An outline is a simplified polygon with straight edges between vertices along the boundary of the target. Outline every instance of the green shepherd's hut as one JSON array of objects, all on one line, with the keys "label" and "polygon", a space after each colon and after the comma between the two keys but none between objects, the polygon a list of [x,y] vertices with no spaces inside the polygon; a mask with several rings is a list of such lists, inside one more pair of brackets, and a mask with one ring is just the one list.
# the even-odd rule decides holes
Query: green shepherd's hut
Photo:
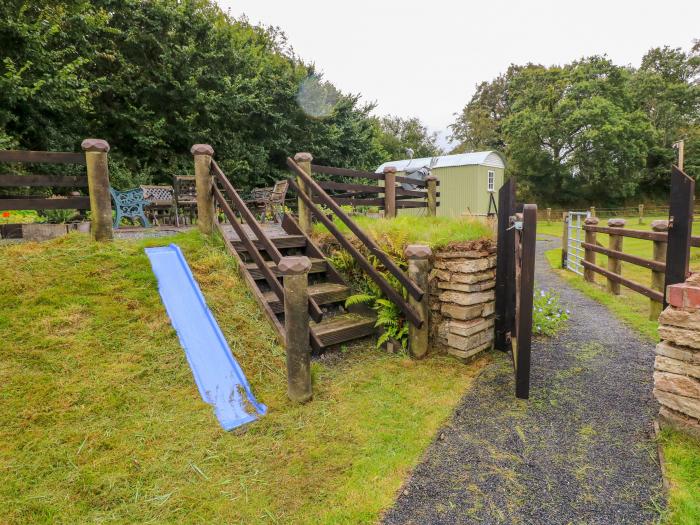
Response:
[{"label": "green shepherd's hut", "polygon": [[[407,176],[411,178],[422,179],[431,174],[439,179],[438,190],[440,194],[437,215],[455,217],[466,215],[483,215],[496,211],[491,196],[497,204],[497,193],[504,182],[505,160],[502,154],[495,151],[482,151],[433,157],[398,160],[386,162],[377,168],[376,173],[382,173],[385,167],[392,166],[396,168],[398,176]],[[398,210],[399,215],[407,214],[418,215],[426,214],[426,208],[411,208]]]}]

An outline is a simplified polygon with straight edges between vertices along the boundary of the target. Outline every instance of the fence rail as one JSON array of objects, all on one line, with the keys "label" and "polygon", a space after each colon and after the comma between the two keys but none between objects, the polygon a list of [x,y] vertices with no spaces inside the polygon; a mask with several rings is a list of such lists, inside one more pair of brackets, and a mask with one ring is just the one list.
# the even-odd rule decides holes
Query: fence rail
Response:
[{"label": "fence rail", "polygon": [[[440,194],[437,190],[439,183],[438,179],[418,180],[407,177],[395,175],[395,171],[389,170],[383,173],[377,173],[311,164],[312,173],[330,176],[365,179],[380,181],[384,184],[351,183],[343,181],[315,180],[323,190],[338,191],[343,193],[329,193],[330,197],[339,205],[370,206],[385,210],[386,217],[394,217],[397,209],[404,209],[427,208],[429,215],[436,215],[436,209],[440,204],[438,199]],[[405,188],[396,184],[410,184],[418,189]],[[317,204],[323,204],[315,194],[311,196]]]}]

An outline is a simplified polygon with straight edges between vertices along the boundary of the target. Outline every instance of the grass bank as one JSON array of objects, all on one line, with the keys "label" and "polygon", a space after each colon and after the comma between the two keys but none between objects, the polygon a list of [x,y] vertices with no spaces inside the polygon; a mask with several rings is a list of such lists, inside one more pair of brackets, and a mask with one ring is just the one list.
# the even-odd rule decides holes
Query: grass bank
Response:
[{"label": "grass bank", "polygon": [[[662,433],[659,439],[664,454],[666,472],[669,482],[668,507],[664,515],[664,522],[668,525],[688,525],[700,523],[700,441],[692,437],[666,429]],[[604,287],[604,280],[597,279],[595,284],[585,282],[582,277],[572,272],[561,270],[561,249],[554,249],[546,251],[546,256],[550,264],[569,284],[610,309],[612,313],[643,335],[654,341],[658,341],[658,322],[649,318],[648,299],[623,287],[621,296],[617,296],[607,293]],[[623,251],[644,257],[650,257],[650,250],[645,244],[651,246],[651,242],[625,238]],[[648,270],[637,268],[623,262],[623,274],[643,284],[642,273],[648,274]],[[691,265],[696,271],[700,269],[700,259],[697,249],[691,249]],[[606,257],[599,255],[598,264],[605,267],[607,263]],[[600,235],[598,240],[607,244],[607,236]],[[642,229],[642,224],[634,227]]]},{"label": "grass bank", "polygon": [[[492,230],[485,224],[477,220],[468,218],[401,216],[391,220],[374,218],[358,215],[352,218],[363,231],[369,235],[382,246],[386,246],[392,251],[401,253],[404,246],[408,244],[427,244],[436,250],[451,243],[465,242],[492,237]],[[325,227],[317,222],[314,226],[314,234],[320,237],[330,235]],[[350,231],[345,224],[334,216],[334,223],[344,235],[351,235]]]},{"label": "grass bank", "polygon": [[[314,363],[314,401],[301,407],[286,401],[284,355],[268,325],[221,246],[193,232],[169,238],[95,244],[79,233],[41,244],[31,243],[0,247],[0,385],[0,506],[3,523],[82,523],[99,521],[182,523],[371,523],[394,501],[394,493],[470,383],[479,366],[465,367],[443,357],[417,362],[377,352],[371,343],[347,348],[341,357]],[[222,432],[209,405],[201,401],[185,357],[164,310],[143,247],[170,243],[180,244],[216,318],[260,401],[269,406],[269,415],[233,433]]]}]

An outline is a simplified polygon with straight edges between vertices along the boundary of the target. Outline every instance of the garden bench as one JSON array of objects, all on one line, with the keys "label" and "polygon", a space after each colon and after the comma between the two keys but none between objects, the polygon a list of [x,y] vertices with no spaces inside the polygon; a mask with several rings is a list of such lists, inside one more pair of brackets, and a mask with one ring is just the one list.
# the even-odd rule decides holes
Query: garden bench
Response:
[{"label": "garden bench", "polygon": [[144,198],[143,191],[140,187],[128,190],[122,191],[110,187],[109,189],[113,202],[114,200],[116,214],[113,226],[117,230],[123,217],[130,218],[131,220],[140,219],[145,227],[151,227],[151,223],[148,220],[144,211],[144,206],[150,205],[150,201]]},{"label": "garden bench", "polygon": [[289,185],[289,181],[285,179],[276,182],[274,187],[259,188],[253,189],[247,200],[245,201],[247,206],[260,211],[260,219],[261,221],[267,218],[272,218],[276,220],[283,214],[285,200]]},{"label": "garden bench", "polygon": [[150,216],[155,224],[158,225],[162,217],[167,214],[170,219],[171,225],[174,214],[177,222],[177,208],[175,204],[174,190],[172,186],[168,185],[140,185],[144,198],[150,202],[146,207],[147,216]]}]

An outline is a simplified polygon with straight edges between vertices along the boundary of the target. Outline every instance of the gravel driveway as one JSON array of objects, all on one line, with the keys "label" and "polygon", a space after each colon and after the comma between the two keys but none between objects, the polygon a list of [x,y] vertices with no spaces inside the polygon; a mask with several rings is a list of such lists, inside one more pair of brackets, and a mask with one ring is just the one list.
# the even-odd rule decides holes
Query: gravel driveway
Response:
[{"label": "gravel driveway", "polygon": [[653,343],[643,339],[612,316],[606,308],[571,288],[550,269],[542,253],[557,246],[557,239],[538,241],[536,287],[559,291],[564,306],[572,311],[568,327],[553,339],[536,340],[533,344],[530,401],[515,400],[510,357],[499,352],[458,406],[451,421],[443,428],[383,519],[386,524],[636,524],[655,523],[664,504],[651,422],[658,408],[652,396]]}]

